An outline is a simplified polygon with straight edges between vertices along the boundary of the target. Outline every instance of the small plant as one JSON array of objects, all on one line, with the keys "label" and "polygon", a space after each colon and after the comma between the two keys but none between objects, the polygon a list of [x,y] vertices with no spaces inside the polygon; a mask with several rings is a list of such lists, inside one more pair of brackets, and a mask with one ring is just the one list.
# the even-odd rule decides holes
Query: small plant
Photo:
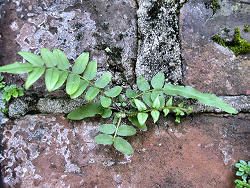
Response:
[{"label": "small plant", "polygon": [[240,55],[241,54],[245,54],[250,52],[250,43],[246,41],[246,40],[241,37],[241,32],[239,28],[237,27],[235,28],[234,37],[232,41],[225,41],[225,40],[221,38],[219,34],[214,35],[212,39],[215,42],[222,46],[227,47],[234,52],[236,56]]},{"label": "small plant", "polygon": [[[81,120],[87,117],[92,117],[98,114],[107,119],[113,115],[113,123],[103,125],[99,127],[100,134],[95,137],[95,141],[100,144],[107,145],[112,145],[119,151],[125,154],[132,154],[134,151],[132,147],[123,137],[131,136],[136,134],[136,128],[142,130],[147,130],[146,122],[150,114],[155,124],[158,120],[161,112],[166,116],[171,112],[176,115],[176,122],[180,124],[180,117],[192,113],[192,107],[186,107],[183,102],[177,105],[173,105],[173,100],[172,96],[178,95],[187,98],[196,99],[204,104],[220,108],[226,112],[234,114],[238,113],[235,109],[230,106],[224,101],[213,94],[201,93],[189,86],[177,86],[170,83],[165,83],[165,77],[163,73],[159,72],[153,77],[149,84],[147,80],[142,76],[138,77],[136,82],[138,90],[127,89],[124,93],[122,86],[115,86],[109,89],[106,89],[111,80],[112,75],[107,73],[96,79],[97,65],[96,61],[89,61],[89,53],[85,52],[77,58],[71,69],[67,56],[61,51],[55,48],[52,52],[45,48],[41,48],[41,57],[37,55],[27,52],[19,52],[17,53],[29,62],[23,63],[18,62],[0,67],[0,72],[4,72],[18,74],[29,73],[25,85],[25,89],[29,89],[32,84],[35,83],[45,72],[45,84],[48,91],[51,92],[61,87],[66,81],[66,93],[73,99],[78,97],[85,92],[85,100],[90,101],[95,100],[95,102],[90,102],[80,107],[68,114],[68,118],[74,120]],[[122,124],[124,118],[127,118],[134,126]]]},{"label": "small plant", "polygon": [[249,32],[249,25],[244,25],[244,32]]},{"label": "small plant", "polygon": [[[12,97],[16,98],[20,96],[23,96],[24,94],[24,89],[20,87],[18,87],[15,85],[9,85],[11,86],[5,85],[7,84],[3,81],[4,77],[2,76],[0,76],[0,91],[2,95],[2,99],[5,104],[7,104],[10,100]],[[2,107],[0,107],[0,109],[3,113],[7,113],[7,109],[2,109]]]},{"label": "small plant", "polygon": [[239,163],[235,163],[235,167],[239,169],[238,170],[236,173],[236,176],[240,176],[242,180],[238,179],[237,179],[234,181],[236,185],[235,187],[238,188],[250,188],[250,161],[246,162],[244,160],[240,160]]}]

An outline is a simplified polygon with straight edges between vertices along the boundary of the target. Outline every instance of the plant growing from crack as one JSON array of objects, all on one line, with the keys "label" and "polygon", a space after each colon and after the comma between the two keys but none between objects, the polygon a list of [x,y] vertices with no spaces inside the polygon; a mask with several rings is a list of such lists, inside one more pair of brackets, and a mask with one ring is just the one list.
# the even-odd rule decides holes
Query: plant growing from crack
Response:
[{"label": "plant growing from crack", "polygon": [[238,167],[238,171],[236,172],[236,176],[240,176],[242,180],[238,179],[237,179],[234,181],[236,185],[235,187],[238,188],[250,188],[250,178],[249,180],[250,174],[250,161],[247,162],[243,160],[240,160],[239,163],[236,163],[234,164],[237,169]]},{"label": "plant growing from crack", "polygon": [[[98,114],[105,118],[110,118],[113,114],[113,123],[103,125],[99,127],[100,134],[95,137],[95,141],[99,144],[108,145],[113,145],[119,151],[125,154],[133,154],[134,151],[131,145],[124,139],[125,137],[135,135],[137,129],[143,130],[147,130],[146,122],[150,114],[155,124],[158,120],[161,112],[166,116],[171,112],[176,115],[176,122],[180,124],[180,117],[192,113],[192,107],[185,107],[183,102],[174,107],[172,96],[178,95],[187,98],[195,99],[206,105],[217,107],[228,113],[234,114],[239,113],[224,101],[213,94],[201,93],[189,86],[177,86],[170,83],[165,83],[165,77],[163,73],[159,72],[153,77],[149,84],[147,80],[142,76],[138,77],[136,82],[138,90],[127,89],[124,93],[122,86],[115,86],[109,89],[106,89],[111,80],[112,75],[107,72],[96,80],[97,66],[97,62],[93,60],[89,62],[89,53],[85,52],[77,58],[72,69],[66,55],[58,49],[54,49],[53,52],[45,48],[41,48],[41,57],[31,53],[22,51],[18,52],[27,62],[23,63],[18,62],[0,67],[0,72],[18,74],[29,73],[25,85],[25,89],[29,89],[31,85],[35,83],[44,73],[45,75],[45,83],[46,87],[49,92],[55,91],[59,88],[66,82],[66,93],[73,99],[78,97],[86,91],[85,98],[89,103],[86,104],[68,114],[66,117],[72,120],[81,120],[87,117],[92,117]],[[123,124],[123,118],[128,118],[133,126]]]}]

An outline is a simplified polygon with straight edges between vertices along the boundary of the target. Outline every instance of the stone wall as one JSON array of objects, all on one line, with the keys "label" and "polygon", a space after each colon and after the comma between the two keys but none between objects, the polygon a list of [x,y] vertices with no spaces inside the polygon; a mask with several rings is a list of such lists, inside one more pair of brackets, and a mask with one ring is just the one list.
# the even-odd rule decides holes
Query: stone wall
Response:
[{"label": "stone wall", "polygon": [[[69,100],[63,89],[52,93],[45,92],[44,79],[39,80],[24,96],[11,101],[9,108],[8,121],[2,124],[2,143],[3,149],[1,159],[3,179],[5,187],[120,187],[165,187],[178,188],[182,187],[227,188],[234,186],[233,182],[235,170],[232,165],[240,159],[249,159],[250,91],[250,54],[235,56],[232,51],[215,43],[211,39],[213,35],[223,32],[225,27],[229,29],[228,38],[232,37],[234,28],[238,26],[242,31],[245,24],[249,24],[250,16],[250,7],[237,1],[219,1],[221,7],[213,16],[213,10],[206,6],[211,0],[194,1],[172,0],[83,0],[53,1],[14,0],[10,1],[0,1],[0,64],[4,65],[23,60],[16,54],[20,50],[38,53],[43,46],[50,49],[58,48],[64,51],[72,61],[84,51],[90,52],[91,58],[97,60],[99,73],[109,72],[113,74],[112,84],[135,88],[136,77],[142,75],[149,79],[159,71],[164,72],[167,81],[177,84],[190,85],[200,91],[214,93],[220,96],[239,111],[238,115],[223,114],[220,110],[189,101],[196,107],[192,115],[183,119],[180,125],[175,124],[171,115],[168,119],[161,118],[158,124],[149,123],[147,132],[140,132],[129,140],[136,152],[131,156],[123,155],[112,148],[97,145],[94,141],[98,125],[109,122],[98,118],[90,118],[83,121],[71,121],[65,118],[65,114],[85,103],[83,98]],[[23,85],[27,75],[9,75],[4,78],[8,84]],[[242,37],[250,43],[250,33],[242,32]],[[107,47],[111,48],[111,54],[104,51]]]}]

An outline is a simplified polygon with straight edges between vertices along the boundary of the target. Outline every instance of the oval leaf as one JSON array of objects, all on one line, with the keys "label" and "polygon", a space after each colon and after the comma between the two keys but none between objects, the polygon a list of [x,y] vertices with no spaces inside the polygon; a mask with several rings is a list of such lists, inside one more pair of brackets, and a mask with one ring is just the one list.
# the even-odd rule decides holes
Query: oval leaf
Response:
[{"label": "oval leaf", "polygon": [[138,110],[141,111],[147,110],[147,108],[145,104],[141,101],[137,99],[134,99],[134,102]]},{"label": "oval leaf", "polygon": [[73,72],[77,74],[79,74],[83,73],[86,68],[87,65],[89,60],[89,53],[87,52],[82,53],[78,58],[77,58],[75,63],[72,69]]},{"label": "oval leaf", "polygon": [[88,80],[93,80],[95,78],[97,70],[97,62],[94,60],[90,62],[89,63],[87,66],[86,70],[84,72],[83,77]]},{"label": "oval leaf", "polygon": [[99,94],[100,90],[96,88],[92,87],[90,87],[87,92],[85,97],[87,101],[88,99],[89,101],[92,100]]},{"label": "oval leaf", "polygon": [[114,144],[113,144],[116,149],[124,154],[128,154],[129,155],[134,153],[134,151],[131,145],[124,139],[120,137],[116,137],[114,140]]},{"label": "oval leaf", "polygon": [[108,96],[109,97],[113,98],[118,96],[121,92],[122,91],[122,87],[118,86],[116,86],[104,92],[104,94]]},{"label": "oval leaf", "polygon": [[107,74],[102,75],[95,83],[96,86],[100,88],[102,88],[106,87],[111,80],[112,75],[109,73],[105,73]]},{"label": "oval leaf", "polygon": [[150,89],[150,85],[149,84],[143,76],[139,76],[137,79],[137,86],[140,91],[146,91]]},{"label": "oval leaf", "polygon": [[173,97],[170,97],[166,103],[167,108],[168,107],[172,107],[173,99]]},{"label": "oval leaf", "polygon": [[56,84],[53,89],[53,91],[59,88],[63,85],[67,78],[68,74],[68,72],[66,71],[60,71],[59,79],[58,80]]},{"label": "oval leaf", "polygon": [[51,69],[47,69],[45,75],[45,81],[46,87],[49,92],[53,91],[53,89],[55,86],[58,80],[60,75],[60,71],[59,70],[54,68],[49,68]]},{"label": "oval leaf", "polygon": [[80,76],[75,74],[69,74],[66,85],[66,90],[67,94],[71,95],[75,93],[79,87],[80,83]]},{"label": "oval leaf", "polygon": [[164,116],[165,117],[169,114],[170,110],[169,109],[165,109],[163,110]]},{"label": "oval leaf", "polygon": [[151,84],[153,88],[158,89],[162,88],[164,86],[165,78],[164,73],[160,72],[158,72],[151,80]]},{"label": "oval leaf", "polygon": [[94,138],[97,143],[100,144],[107,145],[111,145],[113,142],[113,137],[110,135],[104,134],[100,134],[98,135]]},{"label": "oval leaf", "polygon": [[36,68],[31,72],[29,74],[25,83],[25,88],[26,90],[29,89],[30,86],[34,83],[42,76],[45,71],[45,67],[40,67],[42,68]]},{"label": "oval leaf", "polygon": [[116,126],[113,124],[105,124],[103,125],[102,125],[97,129],[101,132],[107,134],[113,134],[116,130]]},{"label": "oval leaf", "polygon": [[118,128],[117,133],[119,136],[131,136],[136,134],[136,129],[134,127],[126,125],[122,125]]},{"label": "oval leaf", "polygon": [[44,64],[44,63],[43,59],[39,56],[32,53],[23,51],[19,51],[18,54],[20,55],[26,60],[30,63],[36,66],[43,66]]},{"label": "oval leaf", "polygon": [[143,101],[150,107],[152,107],[151,93],[150,92],[148,93],[144,93],[142,96]]},{"label": "oval leaf", "polygon": [[112,102],[112,100],[111,99],[104,96],[102,96],[100,97],[101,103],[101,105],[106,108],[110,106]]},{"label": "oval leaf", "polygon": [[79,88],[78,88],[76,92],[71,95],[70,96],[71,99],[74,99],[80,96],[85,90],[89,84],[89,82],[85,80],[80,80]]},{"label": "oval leaf", "polygon": [[67,117],[68,119],[77,120],[81,120],[87,117],[93,117],[98,114],[102,114],[104,109],[103,108],[100,103],[98,103],[92,102],[94,103],[89,103],[85,105],[81,106],[83,107],[78,108],[70,113],[69,113]]},{"label": "oval leaf", "polygon": [[135,91],[131,89],[127,89],[126,92],[126,97],[129,98],[134,98],[138,96],[138,95]]},{"label": "oval leaf", "polygon": [[148,114],[146,113],[138,113],[137,115],[138,121],[140,125],[144,125],[148,117]]},{"label": "oval leaf", "polygon": [[33,65],[29,63],[22,63],[16,62],[14,63],[2,66],[0,66],[0,72],[3,72],[17,74],[21,74],[25,73],[30,72],[34,69]]},{"label": "oval leaf", "polygon": [[67,70],[70,66],[69,61],[67,57],[62,51],[58,49],[54,49],[53,52],[53,53],[56,57],[56,59],[57,63],[56,63],[58,68],[65,70]]},{"label": "oval leaf", "polygon": [[159,96],[157,96],[153,102],[153,103],[152,107],[155,108],[160,108],[161,104],[160,103]]},{"label": "oval leaf", "polygon": [[49,50],[45,48],[42,48],[41,50],[41,54],[42,58],[44,61],[47,67],[55,67],[57,64],[57,56],[54,54]]},{"label": "oval leaf", "polygon": [[158,120],[160,115],[160,112],[156,110],[152,110],[154,111],[151,111],[151,115],[153,119],[153,120],[155,124]]},{"label": "oval leaf", "polygon": [[104,108],[102,115],[101,113],[102,118],[107,118],[111,117],[112,113],[112,110],[108,108]]},{"label": "oval leaf", "polygon": [[137,116],[129,116],[128,118],[131,123],[135,126],[139,128],[141,130],[146,131],[147,129],[146,124],[140,125],[138,121]]}]

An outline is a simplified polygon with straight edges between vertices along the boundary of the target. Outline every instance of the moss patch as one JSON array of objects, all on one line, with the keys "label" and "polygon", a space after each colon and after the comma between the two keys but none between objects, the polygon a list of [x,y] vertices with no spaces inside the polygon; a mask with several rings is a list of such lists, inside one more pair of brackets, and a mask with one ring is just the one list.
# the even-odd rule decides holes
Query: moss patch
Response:
[{"label": "moss patch", "polygon": [[211,8],[213,11],[213,16],[215,14],[217,10],[221,8],[219,4],[219,1],[217,0],[210,0],[209,2],[205,2],[206,9],[207,8]]},{"label": "moss patch", "polygon": [[221,38],[219,34],[217,34],[212,38],[214,42],[215,42],[225,47],[227,47],[232,50],[235,54],[237,56],[241,54],[245,54],[250,52],[250,43],[245,40],[241,37],[241,33],[239,28],[237,26],[235,29],[234,37],[232,41],[225,41],[225,40]]},{"label": "moss patch", "polygon": [[249,25],[244,25],[244,32],[249,32]]}]

